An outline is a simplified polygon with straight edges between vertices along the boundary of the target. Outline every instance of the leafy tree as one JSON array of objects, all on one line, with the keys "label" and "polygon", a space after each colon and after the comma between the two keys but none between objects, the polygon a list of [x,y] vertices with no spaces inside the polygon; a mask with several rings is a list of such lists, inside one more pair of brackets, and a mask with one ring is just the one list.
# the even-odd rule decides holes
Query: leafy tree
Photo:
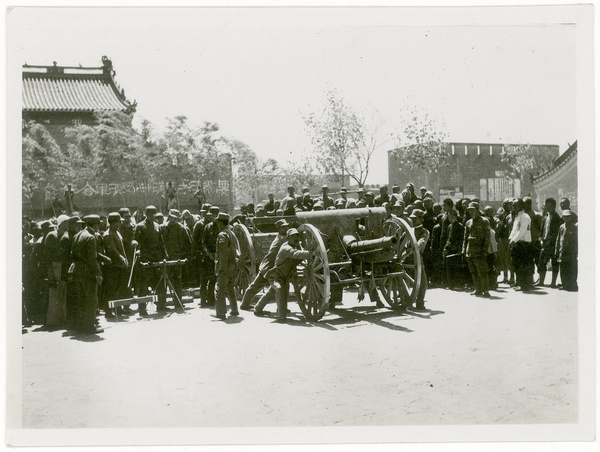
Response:
[{"label": "leafy tree", "polygon": [[402,133],[397,135],[396,139],[398,147],[393,151],[402,169],[419,170],[425,172],[428,186],[430,175],[437,173],[447,165],[445,160],[448,155],[447,135],[443,124],[431,116],[424,110],[414,107],[405,110],[401,123]]},{"label": "leafy tree", "polygon": [[71,171],[70,162],[67,155],[63,152],[53,137],[43,125],[33,121],[28,121],[22,131],[22,189],[25,196],[30,198],[36,193],[42,193],[46,187],[58,184],[61,188],[65,186]]},{"label": "leafy tree", "polygon": [[522,183],[529,182],[525,180],[528,175],[530,183],[534,175],[542,170],[550,168],[552,164],[553,157],[550,153],[542,152],[534,148],[529,144],[511,144],[505,145],[501,155],[502,162],[507,164],[509,168],[507,175],[510,178],[519,178]]},{"label": "leafy tree", "polygon": [[331,90],[325,93],[326,100],[324,108],[320,111],[310,113],[303,118],[311,138],[317,160],[325,173],[339,177],[343,183],[345,175],[353,179],[362,187],[365,182],[369,172],[369,163],[376,146],[377,130],[368,130],[364,118],[351,108],[336,90]]}]

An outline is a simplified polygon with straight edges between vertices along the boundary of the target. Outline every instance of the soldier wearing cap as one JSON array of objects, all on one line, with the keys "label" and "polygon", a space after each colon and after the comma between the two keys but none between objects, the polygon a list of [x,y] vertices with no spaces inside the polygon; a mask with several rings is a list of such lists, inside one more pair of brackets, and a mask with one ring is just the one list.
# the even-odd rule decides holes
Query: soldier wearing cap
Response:
[{"label": "soldier wearing cap", "polygon": [[400,193],[400,189],[398,185],[393,185],[392,189],[392,193],[390,196],[390,205],[393,207],[397,202],[397,201],[402,199]]},{"label": "soldier wearing cap", "polygon": [[274,216],[276,211],[274,193],[268,193],[268,200],[266,204],[265,202],[264,209],[267,216]]},{"label": "soldier wearing cap", "polygon": [[577,215],[568,208],[563,211],[563,218],[564,223],[560,225],[556,245],[556,254],[560,267],[560,274],[562,285],[562,290],[571,291],[578,291],[577,276],[578,278],[578,222]]},{"label": "soldier wearing cap", "polygon": [[475,290],[472,295],[490,298],[487,258],[490,245],[490,225],[488,219],[481,215],[479,204],[476,202],[472,202],[466,207],[471,218],[466,222],[463,243],[463,254],[467,261],[472,278],[475,286]]},{"label": "soldier wearing cap", "polygon": [[[269,283],[265,275],[274,266],[276,257],[281,247],[287,240],[286,235],[289,225],[284,218],[275,223],[278,234],[272,242],[268,251],[259,266],[258,274],[246,290],[243,297],[240,308],[244,310],[250,310],[252,301],[258,292],[269,285]],[[255,308],[255,313],[260,314],[267,303],[273,299],[274,291],[268,292],[270,296],[262,296]]]},{"label": "soldier wearing cap", "polygon": [[48,306],[45,324],[52,327],[60,326],[65,322],[66,300],[66,287],[61,273],[62,267],[61,263],[62,259],[60,244],[60,240],[67,231],[69,216],[62,214],[57,219],[58,228],[49,232],[44,239],[44,252],[45,256],[44,261],[46,265],[47,276],[49,288],[48,293]]},{"label": "soldier wearing cap", "polygon": [[65,284],[66,289],[65,302],[65,320],[67,328],[74,330],[77,313],[77,305],[76,307],[77,298],[72,278],[69,277],[68,271],[73,261],[71,257],[72,246],[74,238],[82,229],[79,223],[82,220],[77,216],[71,216],[68,221],[67,231],[62,236],[59,241],[60,254],[61,258],[61,278]]},{"label": "soldier wearing cap", "polygon": [[289,280],[297,264],[310,256],[310,251],[300,249],[300,236],[297,229],[293,228],[287,230],[287,242],[284,243],[277,254],[274,267],[266,272],[266,276],[270,286],[270,290],[274,291],[277,307],[277,322],[285,322],[287,313],[287,301],[289,289]]},{"label": "soldier wearing cap", "polygon": [[[181,215],[177,209],[170,209],[167,224],[161,226],[160,230],[165,248],[166,256],[167,260],[176,260],[191,259],[192,245],[190,237],[184,226],[180,223]],[[182,302],[183,291],[182,274],[182,265],[174,265],[167,268],[168,275],[175,289],[176,294],[180,301],[173,299],[176,309],[181,309],[180,302]],[[158,304],[157,310],[162,311],[166,310],[166,306]]]},{"label": "soldier wearing cap", "polygon": [[[104,267],[103,297],[103,307],[106,318],[111,318],[115,315],[108,309],[108,301],[124,298],[128,296],[126,290],[129,262],[127,258],[123,239],[120,231],[122,224],[122,220],[121,215],[117,212],[113,212],[108,215],[108,229],[104,234],[104,240],[106,252],[112,262]],[[119,308],[123,315],[123,308]]]},{"label": "soldier wearing cap", "polygon": [[553,198],[546,198],[545,205],[546,215],[543,217],[541,229],[541,248],[538,271],[539,273],[539,281],[537,285],[544,286],[546,271],[546,267],[549,261],[551,261],[552,270],[552,274],[550,287],[556,288],[556,283],[559,270],[559,263],[556,257],[555,248],[559,230],[563,221],[556,211],[556,200]]},{"label": "soldier wearing cap", "polygon": [[202,241],[205,257],[206,255],[205,266],[206,275],[204,276],[205,288],[200,291],[205,290],[206,302],[207,307],[215,304],[215,288],[216,280],[214,272],[216,254],[217,238],[220,231],[218,226],[216,223],[220,210],[218,206],[212,206],[209,210],[212,218],[210,222],[205,224]]},{"label": "soldier wearing cap", "polygon": [[95,334],[104,331],[95,325],[96,313],[98,306],[98,288],[102,282],[100,266],[98,259],[96,246],[97,242],[96,234],[99,232],[99,215],[89,215],[83,218],[87,227],[74,237],[72,249],[72,257],[73,263],[69,270],[72,275],[75,286],[75,291],[78,297],[77,303],[78,309],[78,320],[76,326],[76,331],[80,333],[88,333]]},{"label": "soldier wearing cap", "polygon": [[229,222],[229,215],[225,213],[219,213],[215,223],[219,230],[217,239],[215,259],[216,290],[216,317],[222,320],[226,318],[227,309],[226,298],[229,299],[230,307],[230,316],[235,316],[239,315],[234,289],[235,279],[237,273],[236,239],[233,233],[228,226]]},{"label": "soldier wearing cap", "polygon": [[367,191],[365,195],[365,200],[368,208],[369,207],[375,207],[374,199],[374,195],[371,191]]},{"label": "soldier wearing cap", "polygon": [[334,203],[337,209],[343,209],[347,208],[348,199],[347,196],[347,191],[346,187],[341,187],[340,192],[340,197],[335,200]]},{"label": "soldier wearing cap", "polygon": [[323,185],[322,188],[322,196],[320,200],[323,204],[323,209],[326,210],[330,207],[334,206],[334,202],[332,198],[328,195],[329,189],[327,185]]},{"label": "soldier wearing cap", "polygon": [[[205,306],[207,302],[207,290],[208,282],[207,278],[212,272],[211,265],[204,248],[203,237],[205,225],[211,222],[213,218],[211,213],[206,210],[207,204],[204,204],[204,208],[200,212],[200,219],[195,223],[192,237],[195,265],[198,277],[200,288],[200,306]],[[209,208],[213,206],[208,205]]]},{"label": "soldier wearing cap", "polygon": [[[422,256],[430,237],[429,231],[423,227],[422,222],[423,222],[424,212],[419,209],[414,209],[409,217],[413,225],[415,237],[417,241],[417,245],[419,252]],[[421,259],[421,273],[422,271],[421,282],[415,304],[416,309],[420,310],[424,309],[424,299],[428,286],[428,277],[425,268],[423,259]]]},{"label": "soldier wearing cap", "polygon": [[288,194],[281,202],[280,209],[284,211],[284,215],[294,215],[294,209],[296,202],[295,193],[295,189],[292,185],[287,187]]},{"label": "soldier wearing cap", "polygon": [[366,204],[365,196],[365,192],[364,188],[360,187],[357,190],[357,206],[361,201],[365,202],[365,206]]},{"label": "soldier wearing cap", "polygon": [[[161,261],[166,258],[166,253],[162,236],[160,232],[159,225],[154,221],[157,210],[153,205],[146,207],[145,214],[145,219],[136,225],[134,236],[139,245],[139,260],[141,264]],[[148,295],[149,284],[155,290],[158,296],[158,304],[164,307],[166,300],[166,292],[163,284],[158,284],[161,276],[160,268],[141,265],[139,276],[139,286],[138,295],[143,296]],[[147,316],[146,303],[139,303],[138,308],[140,316]]]},{"label": "soldier wearing cap", "polygon": [[390,197],[388,193],[388,185],[384,185],[379,188],[380,193],[376,198],[375,196],[374,202],[375,206],[383,206],[384,202],[390,203]]},{"label": "soldier wearing cap", "polygon": [[397,218],[402,219],[407,222],[411,227],[412,225],[412,221],[406,213],[405,210],[405,206],[403,201],[402,200],[398,200],[392,207],[392,216]]}]

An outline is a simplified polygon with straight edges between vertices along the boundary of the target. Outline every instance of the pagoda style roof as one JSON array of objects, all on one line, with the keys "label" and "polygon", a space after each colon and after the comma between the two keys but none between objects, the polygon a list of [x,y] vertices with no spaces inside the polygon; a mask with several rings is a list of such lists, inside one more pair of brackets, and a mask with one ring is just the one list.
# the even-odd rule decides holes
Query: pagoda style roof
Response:
[{"label": "pagoda style roof", "polygon": [[564,153],[554,160],[551,168],[544,172],[538,175],[533,178],[534,183],[538,183],[548,178],[557,172],[569,162],[573,159],[577,157],[577,141],[574,141]]},{"label": "pagoda style roof", "polygon": [[115,72],[112,67],[112,61],[105,56],[102,59],[103,67],[77,67],[57,66],[56,62],[51,66],[39,66],[23,65],[23,83],[22,96],[24,112],[83,112],[106,111],[120,111],[130,113],[135,112],[137,103],[128,101],[125,96],[124,90],[117,85],[114,79]]}]

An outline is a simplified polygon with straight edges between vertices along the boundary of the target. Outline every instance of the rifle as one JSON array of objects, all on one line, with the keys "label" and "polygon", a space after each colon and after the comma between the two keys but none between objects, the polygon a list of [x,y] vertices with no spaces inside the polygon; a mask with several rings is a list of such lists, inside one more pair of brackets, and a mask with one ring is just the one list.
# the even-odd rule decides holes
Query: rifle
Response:
[{"label": "rifle", "polygon": [[137,247],[137,243],[134,247],[133,261],[132,264],[130,275],[127,287],[130,288],[133,274],[135,264],[137,261],[137,251],[136,253]]}]

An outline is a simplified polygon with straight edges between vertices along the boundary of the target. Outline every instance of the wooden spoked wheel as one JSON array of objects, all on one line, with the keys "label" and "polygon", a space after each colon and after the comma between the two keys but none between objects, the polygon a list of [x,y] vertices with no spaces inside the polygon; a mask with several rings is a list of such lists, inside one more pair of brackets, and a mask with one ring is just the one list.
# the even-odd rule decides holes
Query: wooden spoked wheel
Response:
[{"label": "wooden spoked wheel", "polygon": [[239,264],[237,274],[235,280],[234,287],[236,299],[241,300],[247,288],[254,279],[256,275],[256,260],[252,237],[245,225],[237,223],[233,227],[233,232],[237,240],[236,247],[237,254],[239,257]]},{"label": "wooden spoked wheel", "polygon": [[384,222],[383,227],[386,236],[396,236],[397,241],[394,247],[395,254],[393,259],[390,263],[390,270],[387,277],[379,284],[379,288],[390,307],[394,309],[403,309],[413,304],[416,300],[421,283],[422,277],[421,256],[417,245],[417,241],[412,228],[404,219],[392,217]]},{"label": "wooden spoked wheel", "polygon": [[297,267],[298,271],[294,283],[294,287],[300,308],[305,317],[311,321],[317,321],[322,318],[326,311],[329,303],[330,293],[330,274],[327,253],[323,240],[320,233],[317,228],[309,224],[301,224],[298,229],[301,237],[301,243],[303,248],[311,252],[310,256]]}]

